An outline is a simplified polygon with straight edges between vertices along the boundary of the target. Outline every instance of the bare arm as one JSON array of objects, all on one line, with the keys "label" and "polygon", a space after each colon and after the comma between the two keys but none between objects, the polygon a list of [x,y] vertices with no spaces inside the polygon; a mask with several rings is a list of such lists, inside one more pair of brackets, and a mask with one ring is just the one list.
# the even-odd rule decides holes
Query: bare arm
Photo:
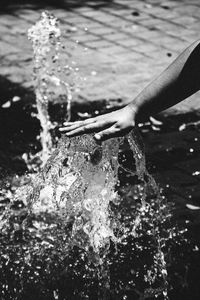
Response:
[{"label": "bare arm", "polygon": [[123,108],[113,112],[83,121],[71,122],[64,123],[65,127],[59,129],[66,133],[68,137],[92,132],[99,132],[94,136],[98,140],[104,140],[109,138],[126,134],[129,131],[134,127],[136,123],[141,121],[144,117],[153,115],[172,106],[185,99],[196,92],[200,89],[200,39],[188,47],[161,75],[154,80],[129,104]]},{"label": "bare arm", "polygon": [[191,45],[185,50],[181,53],[179,57],[162,73],[141,92],[129,105],[135,108],[138,114],[138,118],[144,115],[151,115],[166,109],[176,104],[185,99],[196,92],[200,89],[200,41],[198,40]]}]

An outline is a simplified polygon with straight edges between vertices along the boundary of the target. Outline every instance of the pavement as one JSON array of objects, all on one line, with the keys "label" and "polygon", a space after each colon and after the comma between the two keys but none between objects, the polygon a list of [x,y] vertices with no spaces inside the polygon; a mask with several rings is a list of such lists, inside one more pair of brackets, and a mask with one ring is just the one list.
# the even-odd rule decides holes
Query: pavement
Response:
[{"label": "pavement", "polygon": [[[134,98],[148,83],[171,63],[183,49],[199,37],[200,17],[200,0],[148,0],[144,1],[138,0],[105,0],[77,1],[73,0],[53,1],[27,1],[3,0],[0,5],[0,77],[5,79],[11,84],[19,86],[25,93],[33,90],[32,72],[33,66],[32,60],[33,56],[31,45],[27,38],[27,31],[39,18],[42,11],[47,10],[51,12],[59,19],[65,48],[63,58],[74,62],[79,69],[80,75],[86,79],[80,90],[73,95],[73,100],[81,103],[106,101],[114,106],[126,104]],[[157,168],[151,167],[152,171],[160,184],[166,188],[170,198],[180,204],[185,209],[188,202],[198,207],[200,203],[199,175],[200,171],[200,157],[198,143],[200,137],[198,125],[180,132],[178,127],[186,122],[184,118],[174,128],[172,124],[177,123],[172,117],[176,114],[200,112],[199,92],[197,94],[182,102],[166,112],[169,117],[165,123],[168,130],[153,130],[149,133],[143,133],[149,164]],[[8,99],[4,98],[0,102],[4,104]],[[152,123],[153,128],[158,126]]]},{"label": "pavement", "polygon": [[[176,0],[172,1],[150,0],[143,1],[139,0],[95,0],[91,1],[65,0],[56,1],[50,0],[37,1],[31,0],[2,0],[0,7],[0,58],[1,62],[0,75],[15,83],[29,90],[33,89],[32,74],[33,63],[32,65],[33,52],[30,43],[27,39],[27,31],[39,18],[42,11],[47,10],[51,12],[59,19],[64,43],[66,47],[65,60],[75,61],[80,70],[80,75],[86,79],[84,84],[78,92],[74,94],[74,101],[83,101],[81,102],[107,100],[114,105],[125,104],[133,99],[144,87],[173,61],[182,50],[199,37],[200,15],[200,2],[196,0]],[[173,108],[171,112],[186,112],[200,109],[199,93]]]},{"label": "pavement", "polygon": [[[200,18],[200,0],[194,0],[73,0],[0,0],[0,86],[1,90],[0,99],[0,134],[1,138],[0,153],[0,170],[1,180],[13,171],[20,175],[25,172],[26,168],[21,158],[24,152],[30,152],[30,144],[34,150],[39,130],[39,124],[24,108],[24,102],[30,98],[34,101],[33,64],[33,53],[31,45],[27,38],[27,31],[39,18],[42,11],[47,10],[53,13],[59,20],[62,33],[62,40],[65,45],[63,59],[67,62],[73,63],[79,70],[80,76],[86,80],[73,96],[73,101],[79,103],[107,103],[112,106],[124,105],[133,99],[146,85],[169,65],[179,54],[186,47],[199,38]],[[149,123],[141,125],[140,129],[144,139],[148,169],[162,189],[168,200],[175,204],[174,215],[177,220],[189,229],[188,233],[194,244],[194,249],[200,249],[199,231],[200,227],[200,153],[199,149],[200,133],[200,123],[198,123],[200,108],[200,94],[198,93],[159,116],[161,122],[151,119]],[[194,273],[194,285],[186,287],[184,291],[193,293],[192,298],[186,295],[185,299],[199,299],[199,289],[196,293],[198,297],[194,298],[193,290],[198,289],[199,285],[195,283],[199,278],[193,267]],[[195,266],[196,261],[192,259],[191,266]],[[7,101],[13,99],[12,105]]]}]

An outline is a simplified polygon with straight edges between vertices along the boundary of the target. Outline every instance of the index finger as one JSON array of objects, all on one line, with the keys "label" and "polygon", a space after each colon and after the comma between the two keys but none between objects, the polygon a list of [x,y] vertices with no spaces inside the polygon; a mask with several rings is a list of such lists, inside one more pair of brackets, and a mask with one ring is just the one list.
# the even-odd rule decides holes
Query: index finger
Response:
[{"label": "index finger", "polygon": [[79,125],[80,124],[81,125],[93,123],[96,119],[97,118],[91,118],[81,121],[67,122],[69,121],[64,122],[63,125],[68,126],[75,125]]}]

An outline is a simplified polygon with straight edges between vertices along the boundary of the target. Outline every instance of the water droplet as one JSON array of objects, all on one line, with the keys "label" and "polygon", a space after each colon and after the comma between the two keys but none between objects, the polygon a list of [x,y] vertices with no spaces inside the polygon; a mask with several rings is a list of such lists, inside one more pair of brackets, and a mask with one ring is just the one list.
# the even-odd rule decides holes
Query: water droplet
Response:
[{"label": "water droplet", "polygon": [[12,99],[12,102],[17,102],[21,100],[22,99],[18,96],[14,96]]},{"label": "water droplet", "polygon": [[11,105],[11,101],[8,101],[6,102],[0,106],[3,108],[9,108]]},{"label": "water droplet", "polygon": [[96,71],[92,71],[91,74],[91,75],[96,76],[97,74],[97,72]]}]

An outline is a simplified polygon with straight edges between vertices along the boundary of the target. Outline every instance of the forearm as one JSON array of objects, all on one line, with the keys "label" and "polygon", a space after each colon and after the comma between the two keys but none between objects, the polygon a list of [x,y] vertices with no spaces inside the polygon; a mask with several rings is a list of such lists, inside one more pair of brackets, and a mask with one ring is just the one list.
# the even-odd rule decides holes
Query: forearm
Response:
[{"label": "forearm", "polygon": [[198,40],[186,49],[165,71],[145,88],[129,105],[137,112],[138,120],[140,120],[147,116],[157,113],[170,107],[185,99],[196,92],[200,89],[200,41]]}]

